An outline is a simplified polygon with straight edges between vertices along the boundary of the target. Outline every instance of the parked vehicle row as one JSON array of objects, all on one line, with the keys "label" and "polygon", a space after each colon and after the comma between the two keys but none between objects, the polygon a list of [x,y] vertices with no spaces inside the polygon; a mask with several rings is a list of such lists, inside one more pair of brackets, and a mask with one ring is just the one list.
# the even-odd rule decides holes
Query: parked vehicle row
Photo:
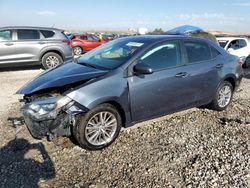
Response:
[{"label": "parked vehicle row", "polygon": [[21,88],[17,93],[24,95],[23,101],[25,102],[21,109],[27,126],[32,136],[39,139],[45,137],[50,140],[60,136],[74,136],[82,148],[94,150],[101,149],[109,145],[117,138],[122,127],[129,127],[139,122],[186,109],[194,107],[206,106],[212,109],[220,111],[226,109],[232,100],[233,94],[239,85],[243,76],[242,63],[239,58],[228,53],[213,42],[203,39],[184,36],[153,35],[149,36],[126,37],[111,41],[85,54],[71,62],[60,65],[51,71],[45,72]]},{"label": "parked vehicle row", "polygon": [[119,36],[114,34],[102,34],[98,37],[97,35],[91,34],[71,34],[65,35],[64,31],[59,29],[54,28],[38,27],[23,27],[19,26],[17,27],[4,27],[0,28],[0,67],[12,67],[16,66],[20,67],[30,65],[42,65],[44,69],[49,69],[54,67],[64,62],[73,58],[73,55],[79,56],[84,53],[89,51],[107,42],[112,40]]},{"label": "parked vehicle row", "polygon": [[0,67],[18,66],[42,64],[45,69],[48,69],[54,67],[72,58],[72,50],[70,46],[70,42],[65,34],[63,30],[53,28],[33,27],[4,27],[0,29]]}]

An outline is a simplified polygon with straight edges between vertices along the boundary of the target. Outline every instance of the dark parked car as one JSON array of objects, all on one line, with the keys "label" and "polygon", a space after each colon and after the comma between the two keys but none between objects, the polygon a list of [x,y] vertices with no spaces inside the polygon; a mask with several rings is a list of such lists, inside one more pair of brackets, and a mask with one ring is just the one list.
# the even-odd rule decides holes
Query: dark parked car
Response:
[{"label": "dark parked car", "polygon": [[4,27],[0,28],[0,67],[22,66],[27,65],[36,65],[42,64],[45,69],[48,69],[56,66],[72,58],[72,50],[70,46],[70,42],[65,34],[63,30],[58,29],[54,28],[34,27],[22,27]]},{"label": "dark parked car", "polygon": [[242,64],[237,57],[229,54],[223,49],[214,43],[205,39],[180,36],[139,36],[135,37],[128,37],[114,40],[84,55],[73,63],[67,63],[59,66],[52,70],[45,72],[16,92],[24,95],[24,105],[21,109],[27,126],[34,138],[41,138],[46,136],[50,139],[60,136],[68,136],[72,134],[83,148],[95,150],[103,148],[111,144],[119,134],[121,127],[128,127],[138,122],[161,116],[194,107],[198,107],[206,105],[212,109],[220,111],[226,109],[230,103],[234,92],[241,82],[242,76]]}]

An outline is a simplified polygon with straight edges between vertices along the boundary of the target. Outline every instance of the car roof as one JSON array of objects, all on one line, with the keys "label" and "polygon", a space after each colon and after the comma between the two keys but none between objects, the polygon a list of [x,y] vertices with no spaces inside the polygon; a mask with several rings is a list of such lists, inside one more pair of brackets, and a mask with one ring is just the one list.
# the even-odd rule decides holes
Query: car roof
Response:
[{"label": "car roof", "polygon": [[229,41],[239,39],[243,39],[244,40],[248,38],[240,37],[216,37],[217,40],[228,40]]},{"label": "car roof", "polygon": [[61,29],[50,27],[40,27],[26,26],[8,26],[6,27],[0,27],[1,31],[3,29],[13,29],[11,30],[16,29],[30,29],[45,30],[53,30],[64,31]]},{"label": "car roof", "polygon": [[127,40],[125,39],[132,41],[130,40],[135,40],[137,42],[150,42],[148,43],[154,42],[158,42],[166,40],[170,40],[173,39],[171,40],[184,39],[193,39],[197,40],[197,39],[199,40],[208,41],[207,39],[203,39],[203,38],[189,36],[181,35],[138,35],[136,36],[131,36],[119,38],[121,40]]}]

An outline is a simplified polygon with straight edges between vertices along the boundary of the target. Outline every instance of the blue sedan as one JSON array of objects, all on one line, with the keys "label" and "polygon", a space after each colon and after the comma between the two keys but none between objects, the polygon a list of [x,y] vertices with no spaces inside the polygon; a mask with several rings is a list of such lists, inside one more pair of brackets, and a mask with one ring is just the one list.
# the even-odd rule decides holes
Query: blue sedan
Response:
[{"label": "blue sedan", "polygon": [[204,106],[219,111],[226,109],[232,100],[233,94],[239,85],[243,75],[242,62],[236,57],[231,55],[216,44],[208,40],[186,36],[168,35],[158,36],[136,36],[117,39],[99,47],[85,54],[78,59],[61,65],[40,75],[16,92],[23,95],[25,103],[21,110],[24,116],[25,122],[33,137],[38,138],[46,137],[50,140],[60,136],[74,136],[82,148],[93,150],[101,149],[111,144],[117,137],[122,127],[129,127],[136,123],[194,107]]}]

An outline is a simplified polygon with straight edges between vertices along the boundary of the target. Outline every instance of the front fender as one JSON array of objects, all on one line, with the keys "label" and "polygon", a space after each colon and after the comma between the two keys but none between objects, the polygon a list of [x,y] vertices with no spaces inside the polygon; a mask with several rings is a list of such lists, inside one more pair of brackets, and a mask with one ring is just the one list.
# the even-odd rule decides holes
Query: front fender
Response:
[{"label": "front fender", "polygon": [[130,122],[131,120],[130,116],[131,117],[129,105],[129,99],[127,81],[123,76],[123,72],[121,70],[118,74],[118,71],[115,71],[115,72],[107,75],[103,77],[99,80],[94,82],[87,85],[84,85],[73,91],[67,94],[67,96],[71,98],[75,101],[79,103],[90,110],[94,108],[100,104],[108,102],[115,102],[119,104],[126,115],[126,122]]}]

